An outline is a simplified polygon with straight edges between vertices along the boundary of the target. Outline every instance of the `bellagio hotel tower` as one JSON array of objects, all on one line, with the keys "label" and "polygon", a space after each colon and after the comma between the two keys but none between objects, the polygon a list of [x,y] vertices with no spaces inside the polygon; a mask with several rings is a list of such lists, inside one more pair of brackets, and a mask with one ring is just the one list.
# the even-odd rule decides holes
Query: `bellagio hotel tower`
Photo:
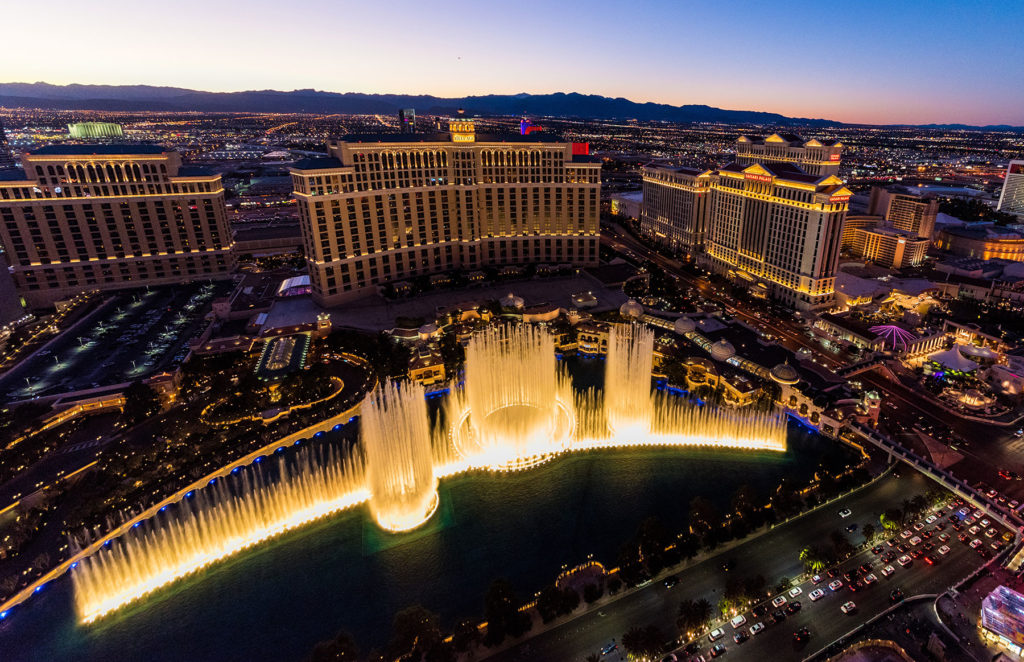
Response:
[{"label": "bellagio hotel tower", "polygon": [[598,263],[600,160],[587,155],[587,144],[559,142],[542,134],[499,136],[477,134],[471,121],[451,122],[448,133],[350,136],[328,143],[328,157],[300,161],[291,169],[314,298],[320,305],[333,306],[376,292],[379,285],[448,270],[534,263],[593,265]]}]

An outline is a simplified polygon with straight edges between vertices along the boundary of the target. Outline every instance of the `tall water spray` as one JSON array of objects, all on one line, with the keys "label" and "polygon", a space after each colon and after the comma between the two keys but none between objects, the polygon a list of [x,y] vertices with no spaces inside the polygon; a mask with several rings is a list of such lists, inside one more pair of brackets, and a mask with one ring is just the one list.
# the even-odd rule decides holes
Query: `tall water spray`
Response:
[{"label": "tall water spray", "polygon": [[367,486],[370,493],[369,507],[379,526],[391,531],[401,531],[415,528],[427,520],[438,505],[437,482],[434,470],[430,428],[423,386],[415,382],[390,382],[374,389],[362,402],[361,437],[366,459]]},{"label": "tall water spray", "polygon": [[107,547],[82,560],[72,574],[77,612],[83,622],[89,622],[166,584],[218,560],[304,523],[353,506],[366,500],[362,463],[359,458],[331,451],[326,453],[303,450],[291,461],[279,460],[277,476],[268,476],[261,465],[254,471],[224,478],[177,504],[174,508],[148,522],[146,528],[132,529]]},{"label": "tall water spray", "polygon": [[621,438],[644,439],[650,431],[653,409],[651,390],[654,338],[653,329],[636,323],[614,325],[610,333],[605,371],[604,403],[608,425],[613,434]]},{"label": "tall water spray", "polygon": [[450,416],[457,426],[455,443],[464,457],[484,458],[475,462],[495,468],[520,467],[566,449],[571,437],[571,385],[564,375],[559,376],[552,337],[545,329],[531,325],[519,324],[491,327],[473,336],[466,351],[465,388],[451,399]]}]

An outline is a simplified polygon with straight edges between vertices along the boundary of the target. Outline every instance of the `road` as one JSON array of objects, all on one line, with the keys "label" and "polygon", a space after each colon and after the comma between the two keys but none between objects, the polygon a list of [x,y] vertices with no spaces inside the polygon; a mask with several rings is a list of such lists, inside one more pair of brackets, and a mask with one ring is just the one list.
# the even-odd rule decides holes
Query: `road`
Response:
[{"label": "road", "polygon": [[[728,576],[718,567],[724,558],[735,559],[736,565],[732,572],[744,578],[760,574],[772,585],[782,577],[794,577],[802,572],[799,551],[810,544],[822,545],[833,531],[840,530],[850,523],[877,525],[877,517],[883,510],[927,489],[934,484],[919,474],[905,469],[903,478],[884,477],[862,490],[774,529],[735,548],[676,573],[681,581],[675,588],[667,589],[659,582],[625,595],[603,606],[488,658],[497,662],[536,660],[581,661],[634,626],[657,625],[666,635],[666,640],[675,635],[677,607],[681,600],[705,598],[714,605],[718,603]],[[858,613],[848,618],[839,618],[840,595],[828,596],[815,606],[805,599],[805,609],[784,624],[768,628],[764,633],[738,647],[730,639],[723,640],[730,649],[730,659],[734,650],[743,652],[747,659],[798,659],[836,638],[888,605],[888,590],[877,587],[855,597],[865,602]],[[965,553],[954,537],[950,556],[934,568],[918,562],[908,571],[899,569],[892,580],[881,580],[883,586],[901,584],[908,595],[921,591],[934,592],[967,574],[981,561],[974,552]],[[811,628],[812,638],[807,651],[793,650],[792,631],[803,624]],[[852,509],[853,515],[847,519],[838,518],[837,512],[844,507]],[[861,543],[861,535],[849,534],[850,542]],[[865,550],[855,563],[863,563],[863,555],[873,556]],[[820,618],[826,609],[830,610],[827,619]],[[705,637],[702,642],[704,649],[709,648]],[[605,660],[616,660],[614,654]],[[786,656],[776,657],[781,650]]]},{"label": "road", "polygon": [[1015,435],[1015,427],[1006,427],[965,419],[931,404],[921,396],[899,382],[894,382],[873,370],[856,376],[862,383],[887,394],[882,420],[897,441],[925,457],[930,455],[914,435],[898,433],[905,428],[909,431],[916,427],[930,427],[932,431],[950,431],[962,439],[955,450],[966,458],[947,468],[953,475],[972,484],[984,483],[1012,499],[1024,500],[1024,481],[1011,481],[1000,478],[999,471],[1004,469],[1016,471],[1020,475],[1024,475],[1024,439]]}]

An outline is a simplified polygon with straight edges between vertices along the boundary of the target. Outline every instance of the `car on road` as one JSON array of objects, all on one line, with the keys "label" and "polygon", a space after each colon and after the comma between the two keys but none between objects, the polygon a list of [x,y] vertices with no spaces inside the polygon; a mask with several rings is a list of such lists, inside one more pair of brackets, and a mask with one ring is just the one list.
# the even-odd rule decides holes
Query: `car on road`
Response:
[{"label": "car on road", "polygon": [[853,613],[856,609],[856,604],[852,601],[848,601],[841,606],[841,611],[845,614],[849,614]]},{"label": "car on road", "polygon": [[976,538],[972,540],[969,546],[973,549],[977,549],[978,548],[983,544],[981,540]]},{"label": "car on road", "polygon": [[816,574],[811,577],[812,584],[816,585],[821,583],[824,579],[825,578],[820,575]]},{"label": "car on road", "polygon": [[906,539],[910,538],[913,534],[913,532],[909,530],[904,530],[900,535],[901,538]]},{"label": "car on road", "polygon": [[783,622],[786,618],[785,613],[781,610],[775,610],[771,616],[771,623],[775,624]]},{"label": "car on road", "polygon": [[803,627],[798,630],[794,631],[793,635],[794,639],[797,643],[803,643],[810,639],[810,633],[807,627]]},{"label": "car on road", "polygon": [[871,570],[872,566],[870,562],[864,562],[859,568],[859,570],[863,573],[865,573]]},{"label": "car on road", "polygon": [[923,558],[924,562],[928,564],[929,565],[935,565],[937,561],[937,559],[931,555],[929,554],[930,555],[925,555]]},{"label": "car on road", "polygon": [[922,538],[918,536],[913,536],[909,541],[912,546],[916,546],[920,544],[922,542]]},{"label": "car on road", "polygon": [[973,536],[978,535],[978,534],[981,530],[980,526],[974,525],[976,526],[972,526],[968,529],[968,533]]},{"label": "car on road", "polygon": [[937,515],[933,514],[927,517],[925,521],[927,524],[931,524],[937,520],[938,519]]},{"label": "car on road", "polygon": [[748,640],[750,636],[746,631],[740,631],[733,634],[733,639],[736,644],[741,644]]},{"label": "car on road", "polygon": [[884,577],[888,577],[895,573],[894,567],[890,565],[887,565],[881,569],[881,572]]},{"label": "car on road", "polygon": [[765,617],[769,612],[769,608],[765,605],[761,604],[754,608],[751,612],[753,617],[759,619]]},{"label": "car on road", "polygon": [[877,577],[874,573],[870,573],[864,576],[864,582],[865,586],[870,585],[877,582]]},{"label": "car on road", "polygon": [[905,555],[898,558],[897,562],[900,566],[905,568],[911,565],[913,561],[909,556]]},{"label": "car on road", "polygon": [[606,645],[601,649],[601,655],[607,655],[614,651],[618,648],[617,644],[613,641]]},{"label": "car on road", "polygon": [[815,589],[809,593],[809,597],[812,602],[814,602],[824,597],[825,593],[822,589]]},{"label": "car on road", "polygon": [[664,580],[664,586],[668,588],[672,588],[679,583],[679,579],[676,575],[671,575]]},{"label": "car on road", "polygon": [[909,554],[914,560],[922,558],[926,554],[925,550],[921,548],[913,549]]},{"label": "car on road", "polygon": [[858,526],[858,524],[856,523],[852,523],[846,527],[846,531],[851,533],[857,530]]},{"label": "car on road", "polygon": [[865,584],[859,579],[855,580],[855,581],[848,583],[847,587],[851,592],[855,592],[860,590],[864,588]]},{"label": "car on road", "polygon": [[803,593],[801,587],[794,587],[789,590],[788,594],[790,598],[794,598]]},{"label": "car on road", "polygon": [[758,622],[751,626],[749,631],[751,635],[756,635],[762,632],[765,628],[764,623]]},{"label": "car on road", "polygon": [[802,607],[801,601],[794,601],[789,603],[786,607],[786,611],[790,614],[794,614],[799,611]]},{"label": "car on road", "polygon": [[785,604],[787,601],[785,596],[780,595],[773,599],[771,603],[773,607],[778,608]]},{"label": "car on road", "polygon": [[916,522],[913,526],[914,531],[920,531],[925,528],[925,524],[921,522]]},{"label": "car on road", "polygon": [[949,547],[945,545],[942,546],[937,549],[937,552],[939,555],[944,556],[948,554],[951,551]]},{"label": "car on road", "polygon": [[842,580],[836,579],[828,584],[828,588],[832,591],[835,592],[841,589],[844,585]]},{"label": "car on road", "polygon": [[996,535],[997,531],[994,527],[992,527],[985,531],[986,538],[987,537],[991,538]]},{"label": "car on road", "polygon": [[962,533],[958,536],[958,540],[962,543],[967,543],[970,541],[971,537],[968,533],[964,532],[966,533]]},{"label": "car on road", "polygon": [[871,549],[872,553],[875,555],[881,555],[884,550],[882,546],[881,545],[877,545]]},{"label": "car on road", "polygon": [[852,511],[848,508],[845,508],[841,510],[838,513],[841,518],[846,518],[852,515]]},{"label": "car on road", "polygon": [[725,646],[721,644],[717,644],[709,651],[712,658],[716,658],[724,654],[727,650]]},{"label": "car on road", "polygon": [[943,533],[938,536],[939,541],[944,543],[949,541],[951,536],[947,533]]},{"label": "car on road", "polygon": [[709,633],[708,638],[710,642],[714,642],[723,637],[726,634],[722,628],[716,628]]},{"label": "car on road", "polygon": [[903,600],[904,598],[904,593],[901,588],[897,588],[890,592],[890,597],[889,595],[890,603],[894,604]]},{"label": "car on road", "polygon": [[738,615],[731,619],[730,624],[734,630],[738,629],[746,624],[747,621],[745,616],[741,614],[742,615]]}]

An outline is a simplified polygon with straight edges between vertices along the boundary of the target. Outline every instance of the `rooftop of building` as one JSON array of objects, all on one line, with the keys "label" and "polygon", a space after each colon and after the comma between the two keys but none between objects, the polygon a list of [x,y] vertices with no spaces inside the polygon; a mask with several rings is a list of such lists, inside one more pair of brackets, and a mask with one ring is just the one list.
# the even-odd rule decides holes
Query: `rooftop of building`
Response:
[{"label": "rooftop of building", "polygon": [[162,154],[173,150],[159,145],[149,144],[62,144],[58,145],[49,145],[32,150],[26,154],[33,155],[49,156],[72,155],[121,155]]},{"label": "rooftop of building", "polygon": [[[336,142],[343,143],[452,143],[450,132],[427,132],[425,133],[379,133],[351,134],[340,137]],[[503,133],[497,134],[476,132],[474,143],[569,143],[556,135],[540,132],[533,132],[527,135],[516,133]]]},{"label": "rooftop of building", "polygon": [[1024,240],[1024,233],[1014,230],[986,224],[983,226],[944,227],[941,231],[951,235],[970,239],[989,240],[1001,239],[1002,240]]},{"label": "rooftop of building", "polygon": [[645,169],[660,170],[682,174],[693,176],[698,176],[709,171],[685,166],[678,166],[656,163],[650,163],[643,166]]},{"label": "rooftop of building", "polygon": [[771,142],[783,142],[803,146],[814,141],[824,147],[829,147],[840,143],[835,140],[827,140],[807,139],[797,134],[791,133],[776,133],[766,137],[758,135],[742,135],[737,138],[737,142],[746,142],[754,144],[763,144],[773,137],[779,140],[771,140]]},{"label": "rooftop of building", "polygon": [[214,176],[216,173],[211,169],[206,167],[189,165],[187,166],[182,166],[178,169],[177,176],[182,177],[193,177]]},{"label": "rooftop of building", "polygon": [[317,170],[334,169],[344,167],[341,161],[334,157],[314,157],[302,159],[294,163],[292,167],[298,170]]},{"label": "rooftop of building", "polygon": [[27,177],[23,169],[17,168],[6,168],[4,169],[0,169],[0,181],[26,181]]},{"label": "rooftop of building", "polygon": [[920,238],[914,233],[894,228],[895,227],[881,225],[881,226],[866,228],[858,228],[855,230],[869,233],[878,234],[915,241],[919,241],[927,243],[931,241],[926,238]]}]

